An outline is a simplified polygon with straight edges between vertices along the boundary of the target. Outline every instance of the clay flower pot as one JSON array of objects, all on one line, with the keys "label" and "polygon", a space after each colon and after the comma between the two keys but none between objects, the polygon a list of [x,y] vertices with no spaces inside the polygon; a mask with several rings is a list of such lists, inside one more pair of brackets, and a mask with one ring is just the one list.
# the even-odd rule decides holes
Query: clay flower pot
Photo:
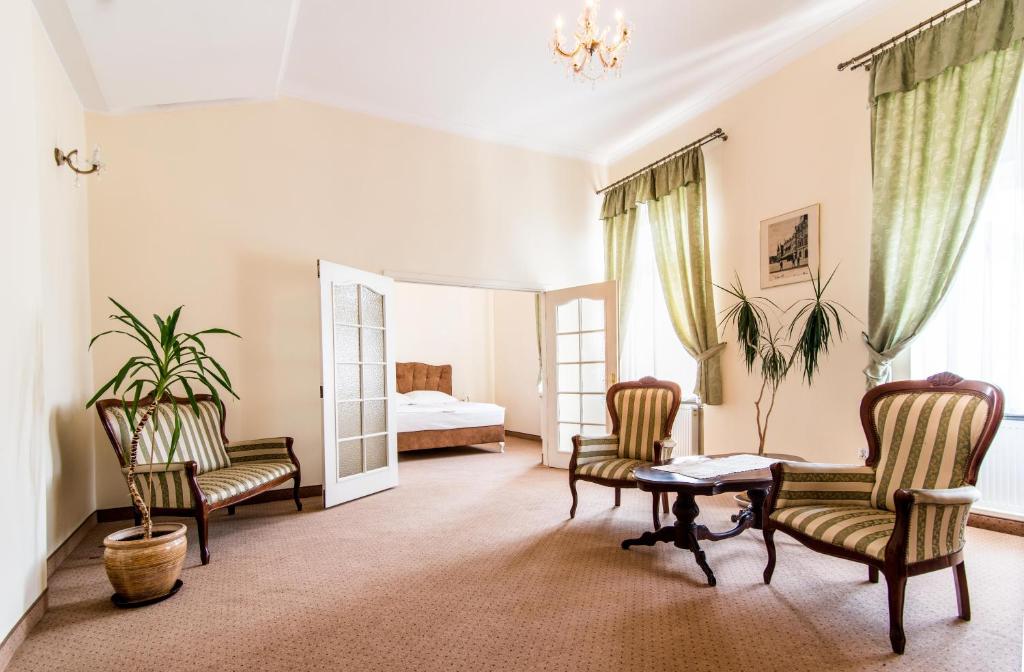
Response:
[{"label": "clay flower pot", "polygon": [[153,525],[151,539],[143,539],[143,528],[139,526],[123,529],[108,535],[104,540],[104,562],[107,575],[116,592],[114,602],[125,606],[142,603],[148,603],[170,595],[177,587],[187,548],[186,526],[179,523],[160,523]]}]

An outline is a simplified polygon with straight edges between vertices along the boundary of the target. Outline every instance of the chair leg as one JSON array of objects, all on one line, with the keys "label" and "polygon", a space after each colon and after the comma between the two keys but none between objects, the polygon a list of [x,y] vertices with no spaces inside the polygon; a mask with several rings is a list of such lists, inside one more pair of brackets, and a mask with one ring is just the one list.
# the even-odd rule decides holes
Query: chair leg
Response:
[{"label": "chair leg", "polygon": [[653,505],[653,515],[654,531],[660,530],[661,526],[659,512],[659,497],[658,493],[654,493],[652,497]]},{"label": "chair leg", "polygon": [[235,507],[236,506],[232,505],[227,507],[228,515],[231,516],[235,515]]},{"label": "chair leg", "polygon": [[869,566],[869,582],[874,583],[879,583],[879,571],[877,567],[873,566]]},{"label": "chair leg", "polygon": [[301,512],[303,509],[303,507],[300,495],[300,474],[296,474],[294,478],[293,493],[293,497],[297,510]]},{"label": "chair leg", "polygon": [[621,489],[617,487],[613,490],[615,490],[615,506],[618,507],[621,505]]},{"label": "chair leg", "polygon": [[907,577],[903,575],[886,573],[888,594],[890,629],[890,639],[893,651],[898,654],[904,654],[906,640],[903,623],[903,615]]},{"label": "chair leg", "polygon": [[765,584],[770,584],[776,564],[776,550],[774,542],[774,536],[775,530],[766,526],[763,530],[763,534],[768,556],[768,561],[763,573],[763,579]]},{"label": "chair leg", "polygon": [[667,514],[670,510],[669,505],[669,498],[667,492],[663,492],[661,495],[662,504],[663,508],[663,512]]},{"label": "chair leg", "polygon": [[210,560],[210,554],[208,544],[208,515],[205,511],[196,514],[197,529],[200,551],[201,561],[203,565],[207,565]]},{"label": "chair leg", "polygon": [[956,580],[956,590],[959,618],[968,622],[971,618],[969,594],[965,566],[964,562],[962,561],[953,567]]},{"label": "chair leg", "polygon": [[576,484],[576,480],[570,477],[569,483],[572,499],[572,503],[570,511],[570,518],[573,519],[577,510],[578,498]]}]

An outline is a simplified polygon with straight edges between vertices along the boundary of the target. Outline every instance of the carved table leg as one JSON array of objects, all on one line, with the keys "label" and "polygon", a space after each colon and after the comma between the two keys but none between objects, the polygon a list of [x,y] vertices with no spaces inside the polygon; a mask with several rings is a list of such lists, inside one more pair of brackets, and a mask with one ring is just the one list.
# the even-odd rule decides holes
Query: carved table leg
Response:
[{"label": "carved table leg", "polygon": [[751,526],[755,529],[762,529],[763,505],[768,493],[763,489],[754,489],[746,491],[751,503],[749,509],[752,514],[752,519]]},{"label": "carved table leg", "polygon": [[695,521],[699,514],[699,509],[693,496],[679,493],[673,507],[673,512],[677,519],[674,529],[676,533],[675,544],[678,548],[689,550],[694,554],[697,564],[705,572],[709,586],[715,586],[717,581],[706,559],[705,553],[701,548],[698,541],[701,526],[696,525]]},{"label": "carved table leg", "polygon": [[699,512],[694,496],[679,492],[671,510],[676,518],[676,522],[656,530],[643,533],[639,538],[626,540],[621,543],[623,550],[635,546],[653,546],[659,542],[669,542],[682,549],[691,551],[694,555],[697,563],[707,576],[708,585],[716,586],[716,579],[706,560],[705,554],[697,541],[703,535],[710,534],[705,527],[694,524]]}]

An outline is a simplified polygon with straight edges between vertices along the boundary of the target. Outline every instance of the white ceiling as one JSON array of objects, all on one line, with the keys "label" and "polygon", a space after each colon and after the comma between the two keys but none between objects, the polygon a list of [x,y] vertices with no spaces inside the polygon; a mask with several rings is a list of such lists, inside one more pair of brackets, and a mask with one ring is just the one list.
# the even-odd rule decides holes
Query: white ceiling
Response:
[{"label": "white ceiling", "polygon": [[614,9],[621,9],[633,26],[633,45],[624,60],[621,77],[586,85],[566,79],[563,65],[554,65],[547,45],[556,14],[572,27],[584,0],[87,0],[35,0],[47,29],[87,108],[117,112],[157,106],[291,96],[495,141],[604,162],[619,157],[814,48],[875,12],[885,0],[606,0],[599,21],[610,25]]}]

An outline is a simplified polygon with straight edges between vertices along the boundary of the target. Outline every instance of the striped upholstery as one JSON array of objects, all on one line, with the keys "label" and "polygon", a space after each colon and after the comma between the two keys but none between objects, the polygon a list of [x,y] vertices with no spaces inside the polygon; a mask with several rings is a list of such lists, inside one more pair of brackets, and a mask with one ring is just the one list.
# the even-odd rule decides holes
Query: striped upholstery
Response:
[{"label": "striped upholstery", "polygon": [[232,442],[226,445],[226,449],[231,465],[253,462],[278,462],[283,461],[290,462],[290,457],[287,448],[287,439],[283,437]]},{"label": "striped upholstery", "polygon": [[197,482],[209,504],[215,504],[232,497],[246,492],[269,482],[279,477],[295,473],[295,467],[289,460],[269,462],[251,462],[239,464],[198,475]]},{"label": "striped upholstery", "polygon": [[963,504],[914,504],[911,508],[906,559],[911,563],[952,554],[962,549],[966,541],[966,526],[971,503]]},{"label": "striped upholstery", "polygon": [[[172,458],[174,462],[196,461],[198,474],[230,466],[230,461],[221,437],[220,412],[214,401],[199,401],[197,405],[200,412],[196,415],[189,404],[177,406],[182,425],[180,438]],[[153,418],[149,420],[140,438],[138,464],[167,462],[174,424],[174,410],[170,404],[164,402],[158,406]],[[114,433],[125,458],[130,450],[132,431],[125,410],[118,405],[104,409],[115,429]]]},{"label": "striped upholstery", "polygon": [[799,506],[819,505],[834,506],[868,506],[875,481],[875,470],[870,467],[854,467],[843,465],[800,463],[782,463],[783,474],[775,509]]},{"label": "striped upholstery", "polygon": [[148,490],[149,474],[139,472],[135,476],[135,482],[140,493],[146,501],[156,508],[180,508],[187,509],[193,507],[193,497],[186,476],[183,463],[172,463],[169,467],[170,471],[154,471],[152,481],[154,491],[151,498]]},{"label": "striped upholstery", "polygon": [[634,469],[645,464],[643,461],[626,458],[613,458],[588,463],[581,467],[577,466],[576,475],[613,480],[635,480],[633,472]]},{"label": "striped upholstery", "polygon": [[902,488],[944,489],[958,487],[963,484],[969,455],[979,439],[989,411],[988,403],[984,398],[970,393],[902,392],[885,395],[879,399],[872,410],[875,429],[880,440],[880,460],[877,467],[877,478],[872,494],[873,506],[894,511],[894,492]]},{"label": "striped upholstery", "polygon": [[847,506],[813,505],[790,507],[773,511],[770,515],[772,520],[819,540],[857,552],[879,560],[884,560],[884,552],[895,523],[895,513],[866,506]]},{"label": "striped upholstery", "polygon": [[620,420],[619,443],[619,457],[650,462],[654,460],[654,442],[663,439],[672,429],[664,426],[671,410],[674,395],[669,389],[653,388],[628,388],[620,390],[614,398],[614,407]]},{"label": "striped upholstery", "polygon": [[580,437],[576,463],[577,467],[576,473],[580,473],[580,467],[588,464],[607,460],[618,456],[619,437],[615,435],[601,437]]}]

